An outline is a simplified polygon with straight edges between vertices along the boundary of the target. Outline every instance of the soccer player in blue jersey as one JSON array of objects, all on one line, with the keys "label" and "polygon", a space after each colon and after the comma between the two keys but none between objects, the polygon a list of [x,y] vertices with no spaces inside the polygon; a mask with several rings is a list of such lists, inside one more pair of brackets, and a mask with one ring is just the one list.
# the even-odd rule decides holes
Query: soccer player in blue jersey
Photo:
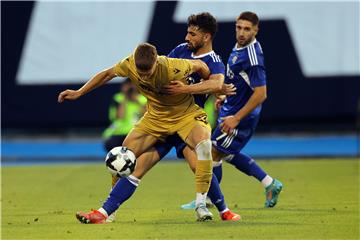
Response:
[{"label": "soccer player in blue jersey", "polygon": [[254,12],[243,12],[238,17],[236,21],[236,38],[237,42],[230,55],[227,64],[227,70],[225,83],[234,84],[236,88],[236,94],[231,96],[226,97],[220,109],[218,119],[218,124],[212,135],[213,149],[212,153],[214,161],[216,162],[213,172],[217,177],[220,183],[222,175],[221,159],[225,160],[236,167],[239,170],[259,180],[265,188],[266,199],[265,202],[265,207],[273,207],[277,204],[278,197],[282,189],[282,183],[271,177],[249,156],[241,152],[254,133],[259,120],[262,104],[266,98],[266,76],[263,53],[260,44],[255,38],[258,32],[259,18]]},{"label": "soccer player in blue jersey", "polygon": [[[213,174],[221,183],[222,175],[222,159],[233,165],[239,170],[250,176],[255,177],[264,186],[266,198],[265,203],[266,208],[274,207],[277,203],[278,197],[282,189],[282,183],[268,175],[252,158],[241,151],[250,139],[254,133],[260,117],[261,105],[266,98],[266,77],[263,54],[260,43],[255,38],[258,32],[259,18],[254,12],[242,12],[236,20],[236,38],[237,42],[229,57],[227,65],[227,71],[225,81],[226,84],[233,84],[236,88],[236,94],[217,101],[216,105],[221,106],[218,117],[217,126],[212,135],[212,139],[213,145],[212,152],[214,164],[213,170]],[[189,207],[193,206],[193,201],[185,206]]]},{"label": "soccer player in blue jersey", "polygon": [[[210,71],[210,75],[208,80],[201,82],[201,76],[195,73],[190,75],[187,79],[188,86],[178,81],[175,81],[163,90],[171,95],[173,89],[177,89],[177,95],[181,91],[189,93],[202,93],[194,95],[196,104],[203,108],[209,93],[219,92],[227,94],[233,94],[234,89],[232,84],[227,85],[223,85],[224,79],[225,67],[220,58],[212,49],[212,42],[217,30],[217,23],[215,18],[209,13],[201,13],[189,16],[187,34],[185,39],[186,43],[181,44],[171,51],[168,56],[174,58],[199,59],[206,63]],[[196,155],[194,151],[184,143],[182,139],[177,135],[171,135],[163,142],[158,142],[154,148],[138,157],[137,161],[137,165],[131,177],[139,183],[141,178],[159,161],[170,151],[172,147],[176,147],[178,157],[183,158],[185,157],[194,173],[196,166]],[[221,191],[216,177],[212,178],[208,195],[219,211],[222,220],[236,221],[241,219],[239,215],[229,210],[225,203],[224,197]],[[119,190],[125,202],[134,193],[138,184],[133,184],[125,179],[120,179],[118,183],[125,186]],[[115,215],[110,215],[107,221],[112,221]],[[198,204],[193,204],[196,210]],[[205,115],[203,121],[207,121]]]}]

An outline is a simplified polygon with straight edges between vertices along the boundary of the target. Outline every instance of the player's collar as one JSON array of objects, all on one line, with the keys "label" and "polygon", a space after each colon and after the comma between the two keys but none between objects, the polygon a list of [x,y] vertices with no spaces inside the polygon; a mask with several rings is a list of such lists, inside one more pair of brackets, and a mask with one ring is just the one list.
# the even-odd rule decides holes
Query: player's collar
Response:
[{"label": "player's collar", "polygon": [[244,49],[253,44],[257,42],[256,37],[252,42],[247,45],[243,47],[237,48],[237,43],[235,43],[234,50],[240,50]]},{"label": "player's collar", "polygon": [[193,55],[195,54],[191,53],[191,57],[195,59],[200,58],[202,58],[208,55],[213,54],[214,54],[214,51],[213,50],[211,51],[210,52],[195,56]]}]

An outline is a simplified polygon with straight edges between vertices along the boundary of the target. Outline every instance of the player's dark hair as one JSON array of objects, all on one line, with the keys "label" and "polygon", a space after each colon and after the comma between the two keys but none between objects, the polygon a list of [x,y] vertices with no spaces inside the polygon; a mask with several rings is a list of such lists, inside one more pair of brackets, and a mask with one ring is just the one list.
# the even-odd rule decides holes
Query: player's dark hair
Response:
[{"label": "player's dark hair", "polygon": [[201,12],[203,13],[193,14],[188,17],[188,24],[187,22],[188,27],[191,26],[197,26],[201,30],[204,32],[209,33],[211,34],[212,40],[215,36],[217,31],[218,25],[216,20],[214,16],[213,16],[208,12]]},{"label": "player's dark hair", "polygon": [[139,45],[138,45],[136,49],[135,50],[134,56],[136,68],[143,71],[150,71],[157,59],[157,52],[156,47],[148,43],[144,43]]},{"label": "player's dark hair", "polygon": [[259,19],[256,13],[248,11],[244,11],[246,12],[242,12],[238,17],[237,20],[245,20],[250,21],[253,25],[254,26],[258,26],[259,22]]}]

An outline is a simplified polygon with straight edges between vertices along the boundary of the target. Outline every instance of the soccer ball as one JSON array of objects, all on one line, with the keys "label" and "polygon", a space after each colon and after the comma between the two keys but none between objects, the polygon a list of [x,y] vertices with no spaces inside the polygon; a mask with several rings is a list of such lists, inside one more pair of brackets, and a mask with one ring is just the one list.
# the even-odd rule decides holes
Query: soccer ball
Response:
[{"label": "soccer ball", "polygon": [[106,166],[109,172],[114,176],[122,177],[126,177],[130,175],[134,170],[136,165],[136,158],[133,152],[126,147],[122,146],[119,146],[114,148],[107,153],[105,160]]}]

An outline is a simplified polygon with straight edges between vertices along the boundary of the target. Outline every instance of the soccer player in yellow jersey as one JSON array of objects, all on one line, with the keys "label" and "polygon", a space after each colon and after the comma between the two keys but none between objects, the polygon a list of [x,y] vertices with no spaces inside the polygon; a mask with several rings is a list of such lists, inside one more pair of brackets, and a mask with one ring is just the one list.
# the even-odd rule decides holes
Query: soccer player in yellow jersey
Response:
[{"label": "soccer player in yellow jersey", "polygon": [[[195,101],[198,106],[204,107],[205,102],[211,93],[220,93],[229,95],[234,94],[235,89],[232,84],[223,84],[224,80],[225,67],[220,58],[214,51],[212,46],[217,30],[217,22],[214,16],[207,12],[195,14],[191,14],[188,18],[188,26],[185,38],[185,43],[180,44],[171,51],[168,56],[173,58],[196,59],[201,60],[209,66],[210,74],[209,78],[204,82],[196,72],[188,76],[187,81],[188,85],[175,81],[171,84],[165,87],[166,92],[179,94],[180,93],[188,92],[193,94]],[[131,176],[138,179],[142,179],[144,175],[175,146],[178,158],[185,158],[188,162],[195,174],[197,160],[196,153],[190,148],[176,135],[168,136],[165,142],[159,142],[151,149],[137,158],[137,163],[134,171]],[[241,216],[231,211],[227,206],[219,185],[217,178],[213,176],[210,185],[208,196],[216,207],[222,220],[229,221],[239,221]],[[124,179],[120,179],[118,184],[123,186],[122,195],[126,195],[131,197],[132,193],[126,188],[127,183]],[[115,212],[108,217],[107,221],[110,222],[115,220]],[[195,201],[191,205],[192,209],[196,208]]]},{"label": "soccer player in yellow jersey", "polygon": [[[188,75],[197,72],[204,79],[209,78],[209,70],[206,64],[200,60],[175,59],[157,55],[156,49],[152,44],[145,43],[137,46],[133,54],[111,67],[98,73],[78,90],[66,90],[60,93],[58,97],[59,104],[66,100],[75,100],[112,79],[116,76],[129,77],[140,93],[148,99],[147,111],[123,142],[123,146],[134,152],[136,158],[144,153],[154,145],[158,139],[163,140],[168,136],[176,133],[196,152],[197,160],[195,173],[196,189],[196,213],[199,221],[212,220],[212,215],[206,207],[205,202],[212,175],[212,163],[210,133],[211,129],[206,119],[206,114],[199,106],[195,104],[194,99],[190,94],[168,95],[163,92],[163,87],[173,81],[181,81],[185,83]],[[77,212],[77,217],[81,223],[103,223],[109,215],[119,207],[117,203],[122,201],[122,196],[116,195],[118,183],[111,192],[108,199],[99,210],[94,210],[89,213]],[[131,182],[136,183],[139,179],[127,178]]]}]

